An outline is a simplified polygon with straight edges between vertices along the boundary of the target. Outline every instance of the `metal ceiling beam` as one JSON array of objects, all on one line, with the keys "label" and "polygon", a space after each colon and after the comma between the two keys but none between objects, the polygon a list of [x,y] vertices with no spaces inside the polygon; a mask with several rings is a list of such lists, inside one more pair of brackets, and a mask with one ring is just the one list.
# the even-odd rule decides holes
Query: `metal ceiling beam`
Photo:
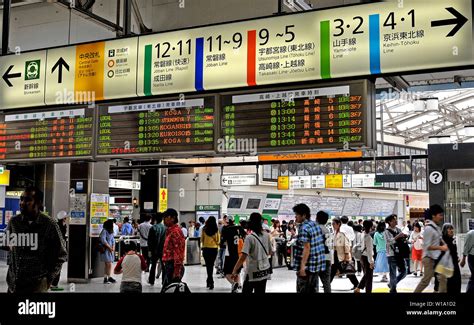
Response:
[{"label": "metal ceiling beam", "polygon": [[[426,140],[431,136],[441,135],[444,134],[451,133],[464,128],[464,125],[458,124],[460,125],[454,125],[443,127],[439,129],[438,129],[434,132],[421,136],[410,139],[409,140],[407,139],[406,143],[410,143],[415,141]],[[474,117],[463,121],[465,124],[474,123]]]},{"label": "metal ceiling beam", "polygon": [[75,7],[70,8],[70,2],[67,0],[58,0],[57,2],[58,4],[66,7],[78,14],[84,17],[87,17],[92,19],[92,21],[100,25],[113,31],[123,31],[122,27],[102,17],[81,8]]},{"label": "metal ceiling beam", "polygon": [[8,54],[9,50],[10,25],[11,0],[4,0],[3,3],[3,19],[2,26],[3,24],[2,31],[2,53],[0,54],[4,55]]}]

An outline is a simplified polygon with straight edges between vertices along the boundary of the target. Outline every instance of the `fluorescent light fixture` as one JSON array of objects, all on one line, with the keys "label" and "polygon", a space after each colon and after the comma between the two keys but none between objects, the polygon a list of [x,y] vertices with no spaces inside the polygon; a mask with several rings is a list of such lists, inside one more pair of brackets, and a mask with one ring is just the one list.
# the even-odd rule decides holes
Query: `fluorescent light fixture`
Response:
[{"label": "fluorescent light fixture", "polygon": [[429,138],[429,144],[447,144],[451,143],[451,137],[449,136],[432,136],[430,137]]},{"label": "fluorescent light fixture", "polygon": [[307,4],[304,0],[294,0],[296,4],[297,3],[303,10],[311,10],[312,8],[311,6]]},{"label": "fluorescent light fixture", "polygon": [[436,99],[430,99],[426,100],[426,112],[431,115],[437,115],[439,112],[439,101],[436,97]]},{"label": "fluorescent light fixture", "polygon": [[463,131],[464,129],[464,135],[467,137],[474,137],[474,125],[465,125]]},{"label": "fluorescent light fixture", "polygon": [[292,12],[301,11],[311,10],[312,8],[311,6],[307,4],[304,0],[283,0],[284,5],[289,8]]}]

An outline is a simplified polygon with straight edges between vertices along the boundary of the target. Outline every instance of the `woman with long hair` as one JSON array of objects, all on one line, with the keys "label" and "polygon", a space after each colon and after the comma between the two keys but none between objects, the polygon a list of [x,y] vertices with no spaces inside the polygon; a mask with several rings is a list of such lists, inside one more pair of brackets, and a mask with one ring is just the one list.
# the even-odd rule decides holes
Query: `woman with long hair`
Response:
[{"label": "woman with long hair", "polygon": [[213,268],[217,255],[220,242],[220,236],[217,225],[215,217],[210,216],[205,223],[201,236],[201,247],[206,267],[207,275],[207,288],[211,290],[214,289]]},{"label": "woman with long hair", "polygon": [[447,223],[443,225],[442,232],[443,241],[447,244],[449,251],[453,261],[454,268],[454,272],[453,276],[447,279],[447,293],[461,293],[461,276],[459,263],[459,259],[457,251],[457,247],[454,234],[455,235],[454,227],[451,223]]},{"label": "woman with long hair", "polygon": [[386,228],[385,222],[383,221],[378,223],[374,237],[374,244],[376,247],[376,251],[377,255],[376,257],[374,273],[382,273],[383,275],[381,282],[388,282],[387,273],[389,272],[389,268],[388,261],[386,253],[386,242],[384,237],[384,233]]},{"label": "woman with long hair", "polygon": [[99,236],[100,258],[101,261],[104,262],[104,284],[114,283],[117,281],[110,276],[112,271],[112,264],[115,258],[115,243],[113,225],[113,219],[109,219],[104,222],[102,231]]},{"label": "woman with long hair", "polygon": [[265,231],[263,231],[261,214],[255,212],[250,215],[248,224],[248,228],[252,231],[251,235],[246,236],[242,250],[242,254],[234,267],[232,274],[232,279],[236,281],[242,266],[247,259],[245,276],[244,280],[242,293],[265,293],[267,280],[271,277],[272,270],[269,258],[272,253],[271,240],[270,235]]},{"label": "woman with long hair", "polygon": [[414,276],[416,277],[418,274],[417,269],[418,271],[418,264],[420,269],[419,273],[421,277],[423,274],[422,253],[423,255],[423,239],[422,228],[419,222],[415,222],[413,226],[413,230],[411,234],[409,239],[409,243],[412,244],[412,259],[414,263]]},{"label": "woman with long hair", "polygon": [[275,240],[276,246],[276,252],[278,259],[278,266],[282,266],[284,261],[286,266],[287,255],[286,244],[286,238],[283,231],[279,220],[273,220],[273,224],[270,230],[271,230],[271,235],[274,240]]}]

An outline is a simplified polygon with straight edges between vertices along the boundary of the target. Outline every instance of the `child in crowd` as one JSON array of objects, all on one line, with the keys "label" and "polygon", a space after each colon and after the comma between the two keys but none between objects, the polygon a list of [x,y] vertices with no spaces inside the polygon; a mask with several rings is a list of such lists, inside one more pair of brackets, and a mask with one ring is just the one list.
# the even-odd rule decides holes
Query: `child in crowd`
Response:
[{"label": "child in crowd", "polygon": [[141,293],[142,289],[141,276],[143,271],[147,270],[147,265],[145,260],[143,256],[137,253],[137,246],[135,242],[131,241],[125,244],[125,254],[118,262],[114,270],[114,274],[119,274],[123,273],[122,280],[120,288],[120,293]]}]

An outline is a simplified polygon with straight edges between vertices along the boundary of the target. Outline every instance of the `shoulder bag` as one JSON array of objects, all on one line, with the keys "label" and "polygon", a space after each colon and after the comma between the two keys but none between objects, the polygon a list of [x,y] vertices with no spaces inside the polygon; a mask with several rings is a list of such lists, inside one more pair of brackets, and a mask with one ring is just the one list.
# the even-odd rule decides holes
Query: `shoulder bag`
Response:
[{"label": "shoulder bag", "polygon": [[[260,269],[256,272],[253,273],[253,279],[257,279],[262,278],[268,275],[273,273],[272,266],[270,262],[270,266],[267,268],[263,270],[260,270]],[[265,247],[261,241],[255,233],[253,233],[252,236],[254,236],[260,244],[264,251],[268,259],[268,252]]]}]

